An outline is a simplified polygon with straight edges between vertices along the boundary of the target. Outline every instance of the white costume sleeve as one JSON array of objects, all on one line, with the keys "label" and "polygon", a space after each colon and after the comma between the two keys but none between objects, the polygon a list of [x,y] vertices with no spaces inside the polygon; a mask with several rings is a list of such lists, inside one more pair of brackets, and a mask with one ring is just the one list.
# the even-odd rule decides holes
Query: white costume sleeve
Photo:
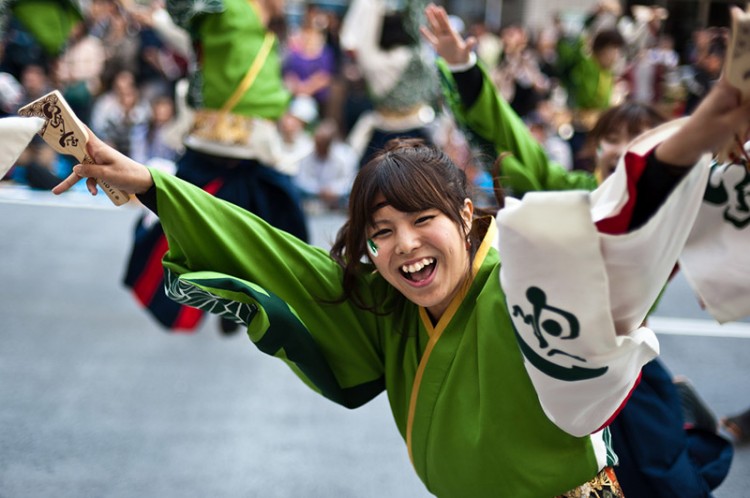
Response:
[{"label": "white costume sleeve", "polygon": [[750,173],[745,166],[736,164],[714,164],[711,169],[708,185],[695,223],[679,261],[680,267],[689,283],[705,305],[707,311],[721,323],[750,316]]},{"label": "white costume sleeve", "polygon": [[598,232],[596,222],[617,215],[628,200],[626,169],[622,162],[641,159],[681,123],[675,122],[656,129],[633,142],[614,175],[593,193],[578,191],[529,193],[522,200],[508,205],[498,213],[498,247],[502,264],[500,278],[527,371],[537,391],[542,407],[550,419],[569,434],[581,436],[596,432],[614,416],[637,383],[642,366],[658,354],[659,348],[655,333],[641,325],[675,265],[696,217],[707,179],[709,158],[705,157],[678,185],[648,222],[636,230],[620,235],[609,235]]}]

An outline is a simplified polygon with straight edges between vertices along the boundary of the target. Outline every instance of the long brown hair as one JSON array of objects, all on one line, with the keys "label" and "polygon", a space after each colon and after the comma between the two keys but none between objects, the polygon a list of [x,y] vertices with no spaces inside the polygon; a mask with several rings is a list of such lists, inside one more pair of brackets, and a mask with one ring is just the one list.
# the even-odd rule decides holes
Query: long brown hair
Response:
[{"label": "long brown hair", "polygon": [[392,140],[360,170],[353,184],[348,207],[348,218],[339,231],[330,251],[330,255],[343,269],[343,284],[344,294],[340,300],[352,299],[356,306],[375,311],[375,303],[366,303],[357,288],[358,276],[374,269],[366,248],[367,230],[372,225],[376,198],[381,194],[393,208],[403,212],[416,212],[431,209],[437,209],[455,222],[465,237],[470,236],[460,215],[466,199],[471,197],[471,190],[465,173],[442,151],[427,145],[420,139],[396,139]]}]

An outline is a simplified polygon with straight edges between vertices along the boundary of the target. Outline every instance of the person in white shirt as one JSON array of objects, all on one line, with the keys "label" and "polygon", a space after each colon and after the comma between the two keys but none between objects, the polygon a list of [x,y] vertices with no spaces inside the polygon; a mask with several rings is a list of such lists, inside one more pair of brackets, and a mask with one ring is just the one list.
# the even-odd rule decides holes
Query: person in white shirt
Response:
[{"label": "person in white shirt", "polygon": [[319,201],[323,207],[333,210],[345,207],[353,180],[357,173],[359,157],[352,147],[340,139],[337,124],[331,118],[322,121],[316,128],[313,136],[314,144],[314,151],[300,161],[298,173],[295,178],[295,182],[306,198]]}]

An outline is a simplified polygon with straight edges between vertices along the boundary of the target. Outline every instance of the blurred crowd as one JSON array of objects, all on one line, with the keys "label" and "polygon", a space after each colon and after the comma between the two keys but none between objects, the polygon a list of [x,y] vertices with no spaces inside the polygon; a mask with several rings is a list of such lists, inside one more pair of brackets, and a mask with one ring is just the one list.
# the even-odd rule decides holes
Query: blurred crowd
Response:
[{"label": "blurred crowd", "polygon": [[[630,99],[651,104],[668,118],[690,113],[720,74],[727,43],[726,28],[697,29],[681,54],[663,27],[670,14],[662,7],[636,6],[624,13],[619,1],[601,0],[587,13],[580,26],[565,26],[559,15],[551,14],[550,23],[539,30],[512,24],[496,30],[481,22],[451,16],[458,30],[479,40],[475,51],[501,93],[554,161],[569,169],[592,170],[593,152],[584,139],[601,111]],[[50,38],[32,34],[27,19],[5,5],[0,60],[0,114],[13,115],[22,106],[57,88],[78,116],[96,134],[139,162],[173,170],[192,120],[190,99],[184,83],[195,63],[189,35],[173,24],[169,30],[155,28],[167,15],[163,0],[88,0],[77,5],[83,19],[72,18],[56,44]],[[341,209],[364,153],[351,135],[359,119],[373,108],[373,85],[340,35],[345,12],[310,2],[301,16],[286,16],[286,22],[273,27],[280,41],[283,83],[294,97],[286,113],[277,123],[289,155],[299,151],[297,163],[286,172],[294,177],[309,210]],[[464,165],[481,192],[490,193],[493,184],[477,159],[477,150],[451,118],[438,90],[430,104],[438,117],[428,123],[432,141],[452,153],[458,163]],[[59,156],[35,140],[4,180],[47,189],[69,173],[73,159]]]}]

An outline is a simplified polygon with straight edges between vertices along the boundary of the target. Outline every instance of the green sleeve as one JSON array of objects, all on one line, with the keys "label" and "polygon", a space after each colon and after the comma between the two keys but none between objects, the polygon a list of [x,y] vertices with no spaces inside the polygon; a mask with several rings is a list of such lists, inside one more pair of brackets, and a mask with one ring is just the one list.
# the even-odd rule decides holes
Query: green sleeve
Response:
[{"label": "green sleeve", "polygon": [[249,338],[264,352],[284,360],[301,379],[318,392],[343,405],[353,407],[363,404],[383,390],[383,362],[378,330],[383,330],[383,317],[357,308],[349,302],[333,303],[342,293],[340,268],[322,249],[311,246],[288,234],[271,226],[253,214],[237,206],[214,197],[196,187],[167,174],[151,169],[157,192],[157,210],[170,248],[163,259],[168,295],[177,301],[234,319],[247,325]]},{"label": "green sleeve", "polygon": [[500,95],[491,81],[484,67],[480,64],[483,75],[483,84],[480,95],[471,107],[467,108],[461,104],[455,81],[443,61],[439,61],[444,87],[451,110],[461,126],[468,128],[481,139],[492,144],[497,155],[505,155],[500,165],[500,181],[511,194],[519,197],[530,191],[583,189],[590,190],[596,186],[596,181],[590,174],[578,171],[568,171],[560,165],[550,161],[544,149],[531,134],[523,121]]}]

